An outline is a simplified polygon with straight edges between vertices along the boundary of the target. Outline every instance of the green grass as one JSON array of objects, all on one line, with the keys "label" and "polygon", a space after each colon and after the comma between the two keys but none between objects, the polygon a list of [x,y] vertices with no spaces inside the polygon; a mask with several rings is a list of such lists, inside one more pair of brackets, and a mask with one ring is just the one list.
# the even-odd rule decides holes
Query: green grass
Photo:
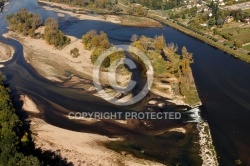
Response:
[{"label": "green grass", "polygon": [[200,102],[200,99],[198,95],[197,91],[195,87],[191,87],[188,93],[185,97],[185,102],[192,106],[196,105],[197,104]]},{"label": "green grass", "polygon": [[243,10],[245,12],[250,13],[250,7],[249,9]]},{"label": "green grass", "polygon": [[234,27],[232,28],[223,28],[221,32],[222,36],[224,34],[229,34],[231,37],[233,41],[242,41],[243,44],[246,43],[250,42],[250,28],[242,28],[238,27]]},{"label": "green grass", "polygon": [[250,44],[248,45],[243,47],[244,49],[250,52]]}]

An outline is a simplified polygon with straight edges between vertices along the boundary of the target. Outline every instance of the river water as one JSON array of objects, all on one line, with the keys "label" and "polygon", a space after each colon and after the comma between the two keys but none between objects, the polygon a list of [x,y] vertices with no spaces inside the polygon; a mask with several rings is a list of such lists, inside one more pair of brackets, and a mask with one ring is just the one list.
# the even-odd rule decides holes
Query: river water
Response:
[{"label": "river water", "polygon": [[[92,29],[106,32],[113,43],[123,44],[128,43],[133,34],[143,35],[151,37],[163,34],[167,41],[177,44],[181,51],[181,46],[186,46],[189,51],[193,53],[194,61],[192,68],[194,77],[203,105],[203,112],[206,112],[214,143],[218,156],[220,165],[227,166],[235,165],[235,160],[240,159],[244,165],[250,165],[250,132],[249,128],[250,104],[250,65],[240,60],[234,58],[220,50],[212,47],[207,44],[184,34],[168,26],[164,25],[163,29],[151,28],[126,27],[106,22],[85,20],[81,21],[72,18],[65,22],[60,23],[62,31],[66,34],[80,38],[83,34]],[[41,102],[40,107],[45,111],[41,118],[54,125],[73,130],[92,132],[108,135],[121,135],[125,133],[133,136],[135,142],[141,138],[146,140],[150,140],[154,147],[149,148],[158,148],[163,146],[170,149],[170,153],[183,152],[180,148],[188,148],[191,143],[179,148],[169,145],[172,143],[183,139],[181,135],[176,134],[168,135],[168,139],[167,143],[159,143],[159,138],[165,140],[165,134],[158,138],[146,137],[141,135],[142,131],[141,126],[139,122],[131,128],[127,128],[116,125],[112,122],[103,121],[95,125],[88,125],[69,120],[64,117],[69,110],[78,111],[80,110],[91,111],[97,110],[106,111],[126,110],[134,108],[116,107],[88,93],[76,91],[73,89],[59,87],[53,83],[41,77],[34,71],[30,65],[25,62],[22,56],[22,47],[20,43],[13,40],[6,41],[3,37],[0,40],[14,46],[16,51],[14,59],[9,62],[5,63],[4,71],[13,90],[31,95],[32,97]],[[37,6],[36,2],[32,1],[22,0],[13,2],[8,12],[12,12],[23,6],[35,12],[39,12],[43,18],[50,16],[57,17],[56,13],[46,11]],[[159,156],[155,159],[165,163],[180,163],[184,165],[193,165],[197,163],[192,155],[187,155],[189,151],[187,149],[187,153],[176,158],[170,156],[165,160]],[[184,126],[188,123],[170,121],[172,122],[153,122],[155,131],[161,131],[166,129],[158,126]],[[0,23],[1,34],[6,31],[6,25],[2,17]],[[165,110],[175,110],[182,109],[182,107],[170,106],[166,106]],[[145,141],[143,145],[149,143]],[[108,127],[103,128],[104,124]],[[85,105],[88,105],[87,109]]]}]

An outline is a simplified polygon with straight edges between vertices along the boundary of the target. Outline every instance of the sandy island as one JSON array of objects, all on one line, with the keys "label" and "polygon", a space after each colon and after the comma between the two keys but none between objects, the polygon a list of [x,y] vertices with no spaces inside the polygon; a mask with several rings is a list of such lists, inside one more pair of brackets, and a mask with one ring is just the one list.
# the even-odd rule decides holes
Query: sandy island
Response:
[{"label": "sandy island", "polygon": [[0,43],[0,62],[4,62],[10,60],[12,57],[14,53],[14,49],[12,47],[1,42]]},{"label": "sandy island", "polygon": [[[54,81],[61,82],[65,83],[61,86],[67,87],[71,86],[91,91],[96,90],[92,83],[85,83],[78,85],[77,84],[81,80],[70,73],[74,73],[79,76],[87,79],[92,80],[93,70],[94,65],[91,62],[90,58],[92,51],[86,50],[83,45],[80,39],[72,36],[67,36],[71,39],[71,43],[62,49],[57,49],[53,46],[47,44],[45,40],[41,39],[34,39],[28,36],[23,36],[10,31],[2,36],[8,38],[12,38],[17,40],[23,44],[24,50],[24,56],[27,62],[31,64],[35,68],[39,74],[48,79]],[[173,103],[177,105],[187,105],[184,101],[182,96],[178,96],[173,93],[172,87],[168,84],[164,83],[157,79],[154,79],[153,85],[150,90],[154,94],[167,98],[168,101]],[[118,74],[116,78],[120,86],[126,86],[129,82],[131,78],[131,74],[125,72],[122,74]],[[101,72],[100,79],[103,84],[109,84],[108,75],[107,77],[108,72]],[[73,58],[70,54],[70,50],[76,47],[79,49],[79,54],[80,54],[77,58]],[[105,89],[105,91],[110,97],[119,96],[121,95],[109,88]],[[120,100],[127,101],[133,96],[129,93]],[[97,96],[107,99],[107,95],[102,95],[102,93],[96,93],[96,97]],[[45,27],[40,27],[36,32],[43,33]],[[176,80],[171,80],[175,78],[166,78],[165,81],[178,81]],[[168,89],[168,91],[161,91],[162,88]]]},{"label": "sandy island", "polygon": [[[122,140],[122,138],[118,139],[111,139],[108,137],[96,134],[92,134],[72,131],[53,126],[38,118],[30,117],[31,125],[32,137],[35,143],[36,148],[40,148],[45,151],[47,150],[51,150],[59,154],[69,162],[73,163],[73,165],[90,165],[88,166],[97,165],[109,166],[114,165],[127,165],[140,166],[145,165],[160,166],[164,164],[162,164],[144,159],[137,158],[132,155],[125,152],[118,153],[107,148],[102,144],[106,142]],[[40,113],[36,105],[29,96],[25,95],[21,95],[20,100],[24,101],[23,102],[23,110],[33,113]]]}]

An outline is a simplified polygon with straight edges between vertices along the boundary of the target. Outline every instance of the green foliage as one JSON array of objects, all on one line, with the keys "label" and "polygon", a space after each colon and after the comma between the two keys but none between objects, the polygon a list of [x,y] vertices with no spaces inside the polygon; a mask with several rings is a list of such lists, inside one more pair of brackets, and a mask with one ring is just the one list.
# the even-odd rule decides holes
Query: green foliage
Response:
[{"label": "green foliage", "polygon": [[157,36],[154,38],[149,38],[142,35],[140,38],[132,43],[132,47],[133,46],[139,49],[147,55],[153,67],[155,76],[160,78],[165,76],[165,78],[170,77],[176,78],[179,81],[173,85],[173,89],[175,89],[176,94],[180,94],[185,97],[185,101],[189,104],[195,104],[199,101],[199,97],[198,97],[193,79],[192,72],[190,64],[193,63],[192,54],[188,52],[184,46],[182,49],[182,54],[180,55],[177,54],[178,47],[173,44],[169,44],[167,45],[165,40],[163,36]]},{"label": "green foliage", "polygon": [[95,30],[90,30],[90,31],[86,33],[86,34],[82,36],[82,41],[84,45],[85,49],[91,50],[91,49],[95,48],[108,49],[111,45],[107,36],[107,34],[102,31],[101,31],[99,35],[97,33]]},{"label": "green foliage", "polygon": [[148,1],[140,0],[133,0],[128,2],[133,3],[138,3],[151,9],[158,10],[166,10],[171,9],[175,7],[180,6],[180,0],[171,0],[167,1],[157,0],[146,0]]},{"label": "green foliage", "polygon": [[[0,139],[0,165],[16,165],[20,166],[27,165],[39,166],[40,164],[39,160],[35,157],[27,154],[20,151],[20,149],[25,147],[29,145],[30,139],[29,141],[28,133],[24,132],[24,130],[22,127],[22,123],[19,119],[13,106],[12,101],[9,94],[9,89],[5,88],[2,81],[0,83]],[[2,78],[2,74],[0,74],[1,79]]]},{"label": "green foliage", "polygon": [[12,31],[14,31],[20,33],[24,35],[28,35],[32,37],[35,37],[35,30],[40,26],[42,22],[40,17],[38,14],[34,14],[29,12],[25,9],[21,9],[20,11],[15,14],[11,14],[6,16],[7,21],[9,25],[9,29]]},{"label": "green foliage", "polygon": [[86,7],[88,6],[98,8],[105,9],[109,9],[115,6],[119,2],[116,0],[50,0],[50,2],[54,2],[67,4],[81,7]]},{"label": "green foliage", "polygon": [[47,18],[45,22],[45,28],[44,33],[46,42],[55,46],[56,47],[61,48],[69,44],[70,42],[70,38],[66,37],[59,29],[58,21],[52,18]]},{"label": "green foliage", "polygon": [[238,48],[241,48],[243,44],[243,42],[242,41],[238,41],[238,40],[234,42],[234,46]]},{"label": "green foliage", "polygon": [[[91,55],[91,62],[94,64],[101,53],[105,50],[111,47],[111,45],[108,38],[107,34],[101,31],[100,34],[96,34],[98,33],[94,30],[92,30],[86,33],[86,34],[82,36],[82,41],[84,45],[85,49],[92,50],[93,48],[93,51]],[[120,54],[116,52],[105,59],[102,65],[104,68],[109,67],[110,63],[111,63],[117,59],[121,57],[117,55]]]},{"label": "green foliage", "polygon": [[130,14],[134,15],[145,16],[147,15],[148,11],[145,7],[138,5],[140,6],[135,5],[131,5],[128,10],[127,12]]},{"label": "green foliage", "polygon": [[214,18],[210,18],[212,19],[209,19],[208,24],[210,26],[214,26],[216,24],[216,20]]}]

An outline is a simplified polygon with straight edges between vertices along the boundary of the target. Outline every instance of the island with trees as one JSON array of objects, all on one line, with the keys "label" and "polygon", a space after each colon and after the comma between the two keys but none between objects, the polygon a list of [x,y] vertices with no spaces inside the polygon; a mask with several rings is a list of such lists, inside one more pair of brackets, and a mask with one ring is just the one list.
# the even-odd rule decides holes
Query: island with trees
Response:
[{"label": "island with trees", "polygon": [[[185,47],[182,48],[181,55],[177,54],[178,47],[172,43],[167,44],[163,36],[155,36],[155,38],[149,38],[145,36],[137,36],[136,34],[131,37],[131,46],[135,47],[145,53],[152,63],[154,69],[155,77],[151,91],[156,94],[170,99],[175,103],[188,105],[193,107],[200,105],[200,100],[195,85],[192,74],[192,71],[190,67],[191,63],[193,63],[192,54],[188,52]],[[10,30],[21,34],[25,36],[29,35],[31,38],[38,39],[40,38],[45,40],[47,44],[54,46],[55,48],[62,49],[68,45],[70,45],[70,38],[64,35],[59,29],[58,22],[52,18],[47,18],[44,24],[44,33],[36,32],[37,29],[43,27],[39,15],[31,13],[24,9],[21,9],[18,13],[9,15],[6,17],[9,24]],[[89,59],[93,65],[101,53],[111,47],[112,45],[109,41],[107,34],[103,32],[98,33],[92,30],[82,36],[82,48],[73,47],[68,53],[71,57],[76,58],[79,56],[79,50],[89,50],[91,54]],[[103,64],[103,69],[107,68],[116,60],[120,58],[125,57],[125,53],[121,51],[118,51],[106,58]],[[132,74],[128,72],[127,73],[124,65],[120,71],[122,71],[123,75]]]}]

